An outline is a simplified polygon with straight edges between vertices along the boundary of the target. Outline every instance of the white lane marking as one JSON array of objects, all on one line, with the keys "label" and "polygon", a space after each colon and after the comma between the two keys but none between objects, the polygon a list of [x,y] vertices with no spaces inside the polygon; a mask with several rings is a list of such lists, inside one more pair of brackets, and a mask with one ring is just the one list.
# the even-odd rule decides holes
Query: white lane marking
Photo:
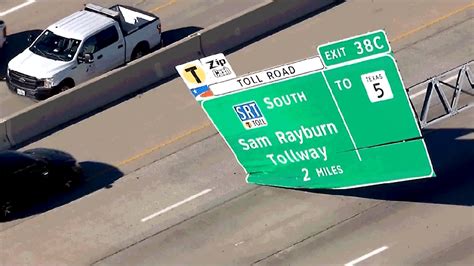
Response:
[{"label": "white lane marking", "polygon": [[387,246],[383,246],[383,247],[377,249],[358,258],[350,262],[345,264],[345,266],[352,266],[377,254],[382,252],[388,248]]},{"label": "white lane marking", "polygon": [[425,94],[425,90],[421,90],[423,91],[420,91],[410,96],[410,99],[413,99],[421,95]]},{"label": "white lane marking", "polygon": [[141,222],[145,222],[153,218],[169,211],[197,198],[208,193],[212,191],[212,189],[207,189],[200,192],[181,201],[165,208],[142,219],[141,218]]},{"label": "white lane marking", "polygon": [[0,12],[0,17],[16,11],[35,2],[37,0],[27,0],[27,1],[19,5],[13,7],[3,12]]},{"label": "white lane marking", "polygon": [[234,244],[234,246],[236,246],[240,245],[244,243],[244,241],[240,241],[240,242]]},{"label": "white lane marking", "polygon": [[455,79],[457,79],[458,75],[457,74],[455,75],[450,77],[444,80],[442,81],[446,83],[447,83]]},{"label": "white lane marking", "polygon": [[[421,95],[425,94],[426,90],[422,90],[422,91],[416,93],[410,96],[410,99],[413,99]],[[445,83],[448,83],[453,80],[456,79],[457,79],[458,75],[457,74],[455,75],[450,77],[442,81]]]}]

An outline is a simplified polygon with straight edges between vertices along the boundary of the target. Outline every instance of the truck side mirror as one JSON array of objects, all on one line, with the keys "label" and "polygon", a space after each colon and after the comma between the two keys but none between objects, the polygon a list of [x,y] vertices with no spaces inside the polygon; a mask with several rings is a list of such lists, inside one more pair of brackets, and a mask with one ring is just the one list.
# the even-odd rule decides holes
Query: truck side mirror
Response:
[{"label": "truck side mirror", "polygon": [[77,59],[78,61],[78,63],[87,63],[89,64],[94,62],[93,54],[91,53],[87,53],[83,54],[79,54]]},{"label": "truck side mirror", "polygon": [[94,61],[94,57],[92,53],[85,53],[84,56],[84,62],[87,63],[93,63]]}]

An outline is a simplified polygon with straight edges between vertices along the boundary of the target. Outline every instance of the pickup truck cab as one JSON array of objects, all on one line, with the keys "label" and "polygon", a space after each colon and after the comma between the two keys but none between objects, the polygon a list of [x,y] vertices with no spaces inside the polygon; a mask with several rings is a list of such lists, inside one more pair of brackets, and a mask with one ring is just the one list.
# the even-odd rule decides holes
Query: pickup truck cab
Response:
[{"label": "pickup truck cab", "polygon": [[87,4],[84,10],[75,13],[53,24],[43,31],[29,47],[9,62],[7,72],[7,82],[10,90],[20,95],[39,99],[43,99],[73,87],[80,83],[91,79],[146,54],[152,49],[162,44],[160,19],[153,14],[130,7],[121,5],[116,5],[109,8],[105,8],[91,4]]},{"label": "pickup truck cab", "polygon": [[6,29],[7,29],[6,25],[4,21],[0,20],[0,48],[2,48],[6,41],[6,36],[7,34]]}]

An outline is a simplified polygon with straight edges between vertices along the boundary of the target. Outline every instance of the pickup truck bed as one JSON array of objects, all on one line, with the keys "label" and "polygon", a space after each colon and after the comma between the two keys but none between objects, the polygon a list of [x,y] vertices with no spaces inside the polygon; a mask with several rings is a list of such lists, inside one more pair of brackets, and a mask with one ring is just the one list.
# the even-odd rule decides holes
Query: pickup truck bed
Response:
[{"label": "pickup truck bed", "polygon": [[142,10],[139,10],[133,7],[122,5],[116,5],[109,8],[120,13],[120,20],[119,22],[125,36],[130,34],[138,30],[159,19],[156,15],[146,12]]},{"label": "pickup truck bed", "polygon": [[[134,51],[132,49],[138,45],[141,41],[145,40],[149,45],[145,50],[149,50],[156,47],[160,48],[162,44],[161,33],[161,21],[156,15],[130,6],[122,5],[115,5],[109,8],[105,8],[92,4],[87,4],[84,10],[103,14],[107,14],[119,23],[123,36],[126,41],[126,54],[125,61],[128,62],[134,59]],[[156,39],[157,33],[160,37]],[[150,25],[151,24],[157,25],[155,27]]]}]

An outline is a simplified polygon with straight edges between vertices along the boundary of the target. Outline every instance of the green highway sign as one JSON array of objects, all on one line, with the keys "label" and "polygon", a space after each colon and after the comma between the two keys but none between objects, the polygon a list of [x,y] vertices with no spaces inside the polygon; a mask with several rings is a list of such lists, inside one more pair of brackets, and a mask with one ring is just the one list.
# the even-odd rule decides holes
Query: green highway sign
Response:
[{"label": "green highway sign", "polygon": [[[377,44],[387,46],[386,50],[377,54],[368,54],[368,58],[324,68],[319,57],[304,60],[250,74],[210,86],[215,96],[204,99],[200,104],[248,174],[247,182],[257,184],[298,188],[346,188],[401,181],[435,176],[432,165],[394,59],[386,42],[377,41]],[[321,47],[319,51],[326,51],[324,47],[345,47],[348,40],[358,40],[362,37],[358,37]],[[382,30],[364,36],[385,36]],[[289,73],[287,77],[274,80],[270,78],[285,73]],[[330,65],[323,56],[324,64]],[[289,75],[299,71],[300,75]],[[250,81],[244,89],[245,81]],[[347,47],[346,52],[352,51]]]},{"label": "green highway sign", "polygon": [[318,47],[318,51],[325,65],[330,66],[345,62],[351,61],[378,54],[391,52],[387,37],[384,31],[381,30],[372,32],[366,34],[353,37],[340,41],[329,43]]}]

